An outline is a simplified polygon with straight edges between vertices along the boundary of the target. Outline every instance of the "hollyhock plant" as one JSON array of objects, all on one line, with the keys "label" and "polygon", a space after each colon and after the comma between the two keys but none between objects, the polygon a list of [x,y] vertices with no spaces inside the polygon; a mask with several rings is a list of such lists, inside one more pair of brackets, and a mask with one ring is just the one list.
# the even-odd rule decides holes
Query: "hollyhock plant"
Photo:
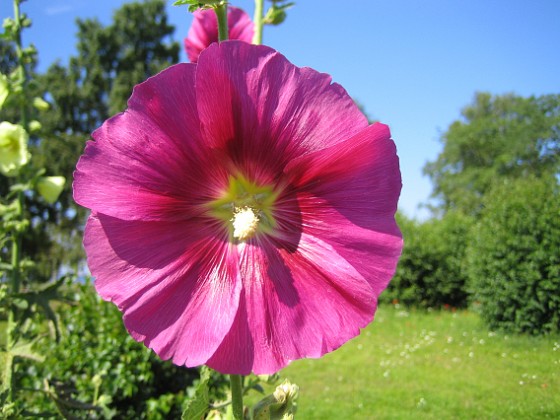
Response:
[{"label": "hollyhock plant", "polygon": [[28,135],[25,129],[20,125],[4,121],[0,123],[0,172],[7,176],[16,176],[18,173],[20,168],[28,163],[31,156],[27,149]]},{"label": "hollyhock plant", "polygon": [[392,278],[403,243],[394,218],[402,182],[395,147],[385,124],[369,124],[347,93],[327,75],[293,65],[275,49],[234,41],[212,44],[201,53],[197,64],[183,63],[171,67],[135,87],[125,112],[107,120],[88,143],[74,175],[74,200],[92,211],[86,227],[84,244],[96,289],[102,297],[115,303],[123,313],[124,324],[133,337],[155,351],[160,357],[188,367],[205,364],[225,374],[274,373],[293,360],[306,357],[316,358],[341,346],[373,320],[378,296]]},{"label": "hollyhock plant", "polygon": [[[184,42],[185,48],[188,58],[192,63],[196,63],[201,52],[211,44],[218,41],[219,37],[218,30],[218,22],[214,10],[210,9],[194,11],[194,17],[192,25]],[[227,11],[227,16],[229,39],[243,41],[251,44],[254,34],[254,25],[251,19],[247,13],[241,9],[229,5]]]}]

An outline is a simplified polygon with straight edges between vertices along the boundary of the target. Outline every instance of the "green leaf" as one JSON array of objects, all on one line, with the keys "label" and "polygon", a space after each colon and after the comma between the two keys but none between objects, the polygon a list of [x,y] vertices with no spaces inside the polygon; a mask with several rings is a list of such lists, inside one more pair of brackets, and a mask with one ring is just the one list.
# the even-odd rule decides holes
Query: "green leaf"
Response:
[{"label": "green leaf", "polygon": [[30,308],[34,304],[40,307],[43,311],[48,320],[52,322],[55,330],[56,340],[58,340],[60,336],[60,332],[57,317],[51,306],[51,301],[57,301],[64,302],[65,300],[60,295],[58,289],[68,280],[69,276],[64,276],[55,282],[47,284],[37,290],[33,290],[18,294],[16,297],[26,300]]},{"label": "green leaf", "polygon": [[187,406],[182,415],[182,420],[199,420],[205,416],[209,408],[209,390],[208,383],[210,379],[210,369],[204,365],[200,370],[200,381],[196,389],[195,394],[188,403]]},{"label": "green leaf", "polygon": [[29,342],[23,341],[24,342],[19,342],[12,348],[11,353],[13,356],[31,360],[38,362],[43,362],[46,358],[36,353],[32,350],[33,345],[39,340],[37,339]]},{"label": "green leaf", "polygon": [[225,4],[224,0],[176,0],[173,4],[174,6],[189,5],[189,11],[194,11],[200,8],[207,8],[220,5]]}]

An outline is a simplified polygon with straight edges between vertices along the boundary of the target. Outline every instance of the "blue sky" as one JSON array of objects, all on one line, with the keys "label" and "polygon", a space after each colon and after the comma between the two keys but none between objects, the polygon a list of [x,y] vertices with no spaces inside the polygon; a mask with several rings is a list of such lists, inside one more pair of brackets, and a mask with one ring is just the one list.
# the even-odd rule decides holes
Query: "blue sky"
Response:
[{"label": "blue sky", "polygon": [[[560,0],[525,1],[521,0],[355,0],[348,2],[317,0],[296,0],[296,6],[290,10],[286,21],[280,27],[265,27],[264,43],[278,50],[297,66],[308,66],[329,74],[363,105],[370,116],[389,125],[400,155],[403,184],[400,207],[408,216],[425,217],[426,211],[417,208],[419,204],[427,201],[432,189],[429,179],[422,176],[422,168],[427,161],[435,159],[442,148],[439,138],[451,122],[459,118],[461,109],[470,103],[476,91],[487,91],[495,94],[514,93],[525,96],[560,92]],[[21,6],[33,21],[33,27],[25,32],[24,43],[34,43],[39,51],[39,68],[44,69],[56,59],[66,60],[75,50],[76,18],[96,17],[104,23],[110,23],[112,12],[125,0],[29,0]],[[167,0],[171,23],[176,26],[176,39],[182,42],[192,19],[185,7],[172,7],[173,0]],[[232,4],[253,13],[253,0],[230,0]],[[1,18],[13,15],[10,2],[3,0],[0,5]]]}]

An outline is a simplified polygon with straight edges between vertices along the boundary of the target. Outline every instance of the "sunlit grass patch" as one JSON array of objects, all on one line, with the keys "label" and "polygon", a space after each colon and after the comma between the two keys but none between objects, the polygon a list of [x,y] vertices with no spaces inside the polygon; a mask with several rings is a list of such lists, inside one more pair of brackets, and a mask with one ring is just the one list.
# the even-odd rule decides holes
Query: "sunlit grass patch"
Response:
[{"label": "sunlit grass patch", "polygon": [[538,337],[514,336],[490,331],[482,325],[477,314],[469,311],[436,311],[432,312],[412,311],[392,306],[384,306],[379,309],[375,322],[363,331],[361,335],[338,350],[318,360],[299,360],[282,371],[282,375],[301,386],[298,419],[349,419],[420,418],[560,418],[560,337]]}]

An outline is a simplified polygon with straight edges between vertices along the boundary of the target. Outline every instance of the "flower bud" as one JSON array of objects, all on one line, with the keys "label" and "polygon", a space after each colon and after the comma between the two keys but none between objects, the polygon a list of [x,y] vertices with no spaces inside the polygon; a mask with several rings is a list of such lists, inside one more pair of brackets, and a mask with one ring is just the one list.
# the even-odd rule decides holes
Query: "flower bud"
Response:
[{"label": "flower bud", "polygon": [[277,419],[288,420],[293,419],[297,408],[296,399],[298,398],[299,390],[298,386],[289,382],[289,380],[285,380],[282,384],[277,387],[273,394],[266,397],[254,406],[253,417],[256,420],[262,420]]},{"label": "flower bud", "polygon": [[22,126],[9,123],[4,121],[5,122],[0,123],[0,172],[7,176],[14,176],[18,174],[19,169],[29,161],[30,155],[27,149],[28,134]]},{"label": "flower bud", "polygon": [[0,73],[0,109],[1,109],[9,94],[9,88],[8,79],[5,75]]},{"label": "flower bud", "polygon": [[36,120],[33,120],[29,122],[29,130],[31,133],[35,133],[41,130],[42,126],[40,122]]},{"label": "flower bud", "polygon": [[37,183],[36,188],[39,193],[48,203],[52,204],[57,201],[58,198],[64,187],[65,181],[65,177],[61,176],[51,176],[47,177],[40,177]]},{"label": "flower bud", "polygon": [[277,401],[285,405],[287,410],[291,408],[294,404],[299,394],[299,387],[295,384],[290,383],[290,381],[286,379],[282,384],[277,387],[273,394]]},{"label": "flower bud", "polygon": [[95,374],[91,381],[95,387],[95,388],[99,388],[101,386],[102,382],[102,378],[99,374]]},{"label": "flower bud", "polygon": [[37,110],[42,111],[46,111],[50,108],[50,104],[43,99],[39,97],[35,97],[33,101],[33,105]]}]

